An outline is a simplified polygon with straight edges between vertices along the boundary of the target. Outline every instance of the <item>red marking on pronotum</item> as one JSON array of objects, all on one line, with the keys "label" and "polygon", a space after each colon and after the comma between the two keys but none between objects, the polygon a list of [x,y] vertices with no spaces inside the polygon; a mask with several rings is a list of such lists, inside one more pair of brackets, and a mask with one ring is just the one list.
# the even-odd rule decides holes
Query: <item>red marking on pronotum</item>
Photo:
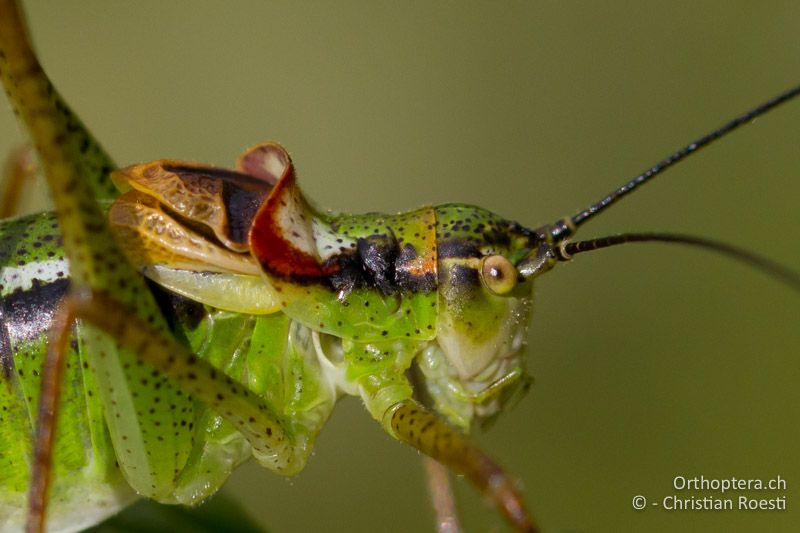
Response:
[{"label": "red marking on pronotum", "polygon": [[292,201],[291,196],[296,191],[294,166],[289,162],[283,175],[255,216],[250,232],[249,240],[251,252],[265,270],[279,276],[297,278],[324,278],[336,272],[339,268],[334,265],[324,268],[315,257],[297,248],[284,235],[284,229],[279,222],[279,215],[282,209],[287,209]]}]

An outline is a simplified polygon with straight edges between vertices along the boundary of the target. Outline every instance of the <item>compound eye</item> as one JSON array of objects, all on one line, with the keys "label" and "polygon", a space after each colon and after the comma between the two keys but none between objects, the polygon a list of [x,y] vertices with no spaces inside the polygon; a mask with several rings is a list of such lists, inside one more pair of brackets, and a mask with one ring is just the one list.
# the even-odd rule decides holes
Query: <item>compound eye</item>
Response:
[{"label": "compound eye", "polygon": [[517,282],[517,271],[511,262],[501,255],[491,255],[483,258],[481,262],[481,278],[485,286],[493,293],[499,295],[503,295],[508,293],[513,290]]}]

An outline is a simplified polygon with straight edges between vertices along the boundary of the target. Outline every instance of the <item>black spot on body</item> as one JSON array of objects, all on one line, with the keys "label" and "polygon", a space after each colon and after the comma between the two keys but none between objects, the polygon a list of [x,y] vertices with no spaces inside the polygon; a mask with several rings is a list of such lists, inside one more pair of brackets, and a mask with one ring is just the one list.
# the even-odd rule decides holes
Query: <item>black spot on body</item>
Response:
[{"label": "black spot on body", "polygon": [[438,256],[440,259],[445,258],[478,258],[482,256],[480,248],[476,242],[463,239],[451,239],[449,240],[441,240],[438,244]]},{"label": "black spot on body", "polygon": [[397,241],[391,233],[382,235],[374,235],[364,239],[360,238],[357,241],[357,252],[370,285],[379,289],[385,295],[389,295],[397,291],[395,276],[395,260],[397,256]]}]

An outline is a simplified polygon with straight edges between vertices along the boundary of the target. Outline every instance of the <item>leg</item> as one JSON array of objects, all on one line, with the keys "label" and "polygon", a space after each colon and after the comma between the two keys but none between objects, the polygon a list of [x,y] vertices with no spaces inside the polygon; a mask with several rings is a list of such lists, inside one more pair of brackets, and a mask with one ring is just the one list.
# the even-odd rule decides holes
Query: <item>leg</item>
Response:
[{"label": "leg", "polygon": [[32,151],[29,147],[20,147],[9,154],[4,170],[3,188],[0,194],[0,219],[11,217],[20,213],[20,204],[24,191],[37,171]]},{"label": "leg", "polygon": [[446,466],[453,472],[463,475],[482,492],[494,500],[506,518],[518,531],[533,532],[538,530],[524,506],[522,497],[512,481],[505,472],[462,434],[448,425],[415,401],[407,400],[395,405],[386,412],[384,425],[390,427],[395,437],[407,443]]},{"label": "leg", "polygon": [[[91,188],[93,197],[102,200],[111,200],[120,195],[108,176],[114,168],[112,160],[59,95],[42,70],[30,43],[22,9],[15,0],[0,0],[0,68],[6,92],[13,109],[29,130],[34,146],[38,151],[47,172],[47,162],[42,149],[49,150],[45,137],[56,135],[60,137],[60,150],[67,154],[81,177]],[[39,117],[31,116],[39,113]]]},{"label": "leg", "polygon": [[458,521],[456,505],[448,471],[445,466],[424,454],[421,458],[425,470],[430,498],[436,515],[436,529],[438,533],[461,533],[461,528]]},{"label": "leg", "polygon": [[54,447],[57,411],[67,353],[67,348],[74,320],[71,307],[66,301],[60,307],[56,315],[50,335],[46,360],[42,373],[42,381],[36,439],[34,446],[34,457],[29,494],[28,521],[26,527],[27,533],[38,533],[44,531],[46,503],[51,479],[52,453]]}]

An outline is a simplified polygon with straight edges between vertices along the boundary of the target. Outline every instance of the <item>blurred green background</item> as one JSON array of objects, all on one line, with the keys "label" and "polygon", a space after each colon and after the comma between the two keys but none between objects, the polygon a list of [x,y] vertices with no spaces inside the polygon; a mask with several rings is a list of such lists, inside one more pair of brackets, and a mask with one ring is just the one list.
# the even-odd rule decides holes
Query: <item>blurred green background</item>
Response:
[{"label": "blurred green background", "polygon": [[[587,204],[700,134],[800,80],[799,2],[352,2],[103,2],[27,2],[33,34],[44,64],[61,91],[120,164],[170,157],[229,165],[246,146],[265,139],[281,141],[292,152],[304,189],[322,206],[345,211],[396,211],[453,200],[478,204],[530,225],[550,222]],[[800,297],[750,269],[696,250],[642,244],[586,256],[540,280],[529,342],[530,368],[537,381],[530,395],[477,440],[522,480],[530,506],[547,529],[580,531],[795,530],[800,522],[800,458],[797,454],[800,414]],[[670,172],[583,230],[583,237],[632,230],[672,230],[718,238],[760,251],[788,265],[800,266],[800,105],[799,101],[762,119]],[[296,479],[281,479],[250,464],[235,475],[227,488],[271,531],[431,531],[433,527],[417,454],[386,436],[355,400],[343,400],[322,435],[308,468]],[[785,478],[787,512],[633,511],[630,498],[640,493],[655,502],[670,494],[674,476]],[[498,516],[462,482],[456,483],[467,531],[504,530]],[[0,113],[0,147],[5,151],[22,141],[9,110]]]}]

